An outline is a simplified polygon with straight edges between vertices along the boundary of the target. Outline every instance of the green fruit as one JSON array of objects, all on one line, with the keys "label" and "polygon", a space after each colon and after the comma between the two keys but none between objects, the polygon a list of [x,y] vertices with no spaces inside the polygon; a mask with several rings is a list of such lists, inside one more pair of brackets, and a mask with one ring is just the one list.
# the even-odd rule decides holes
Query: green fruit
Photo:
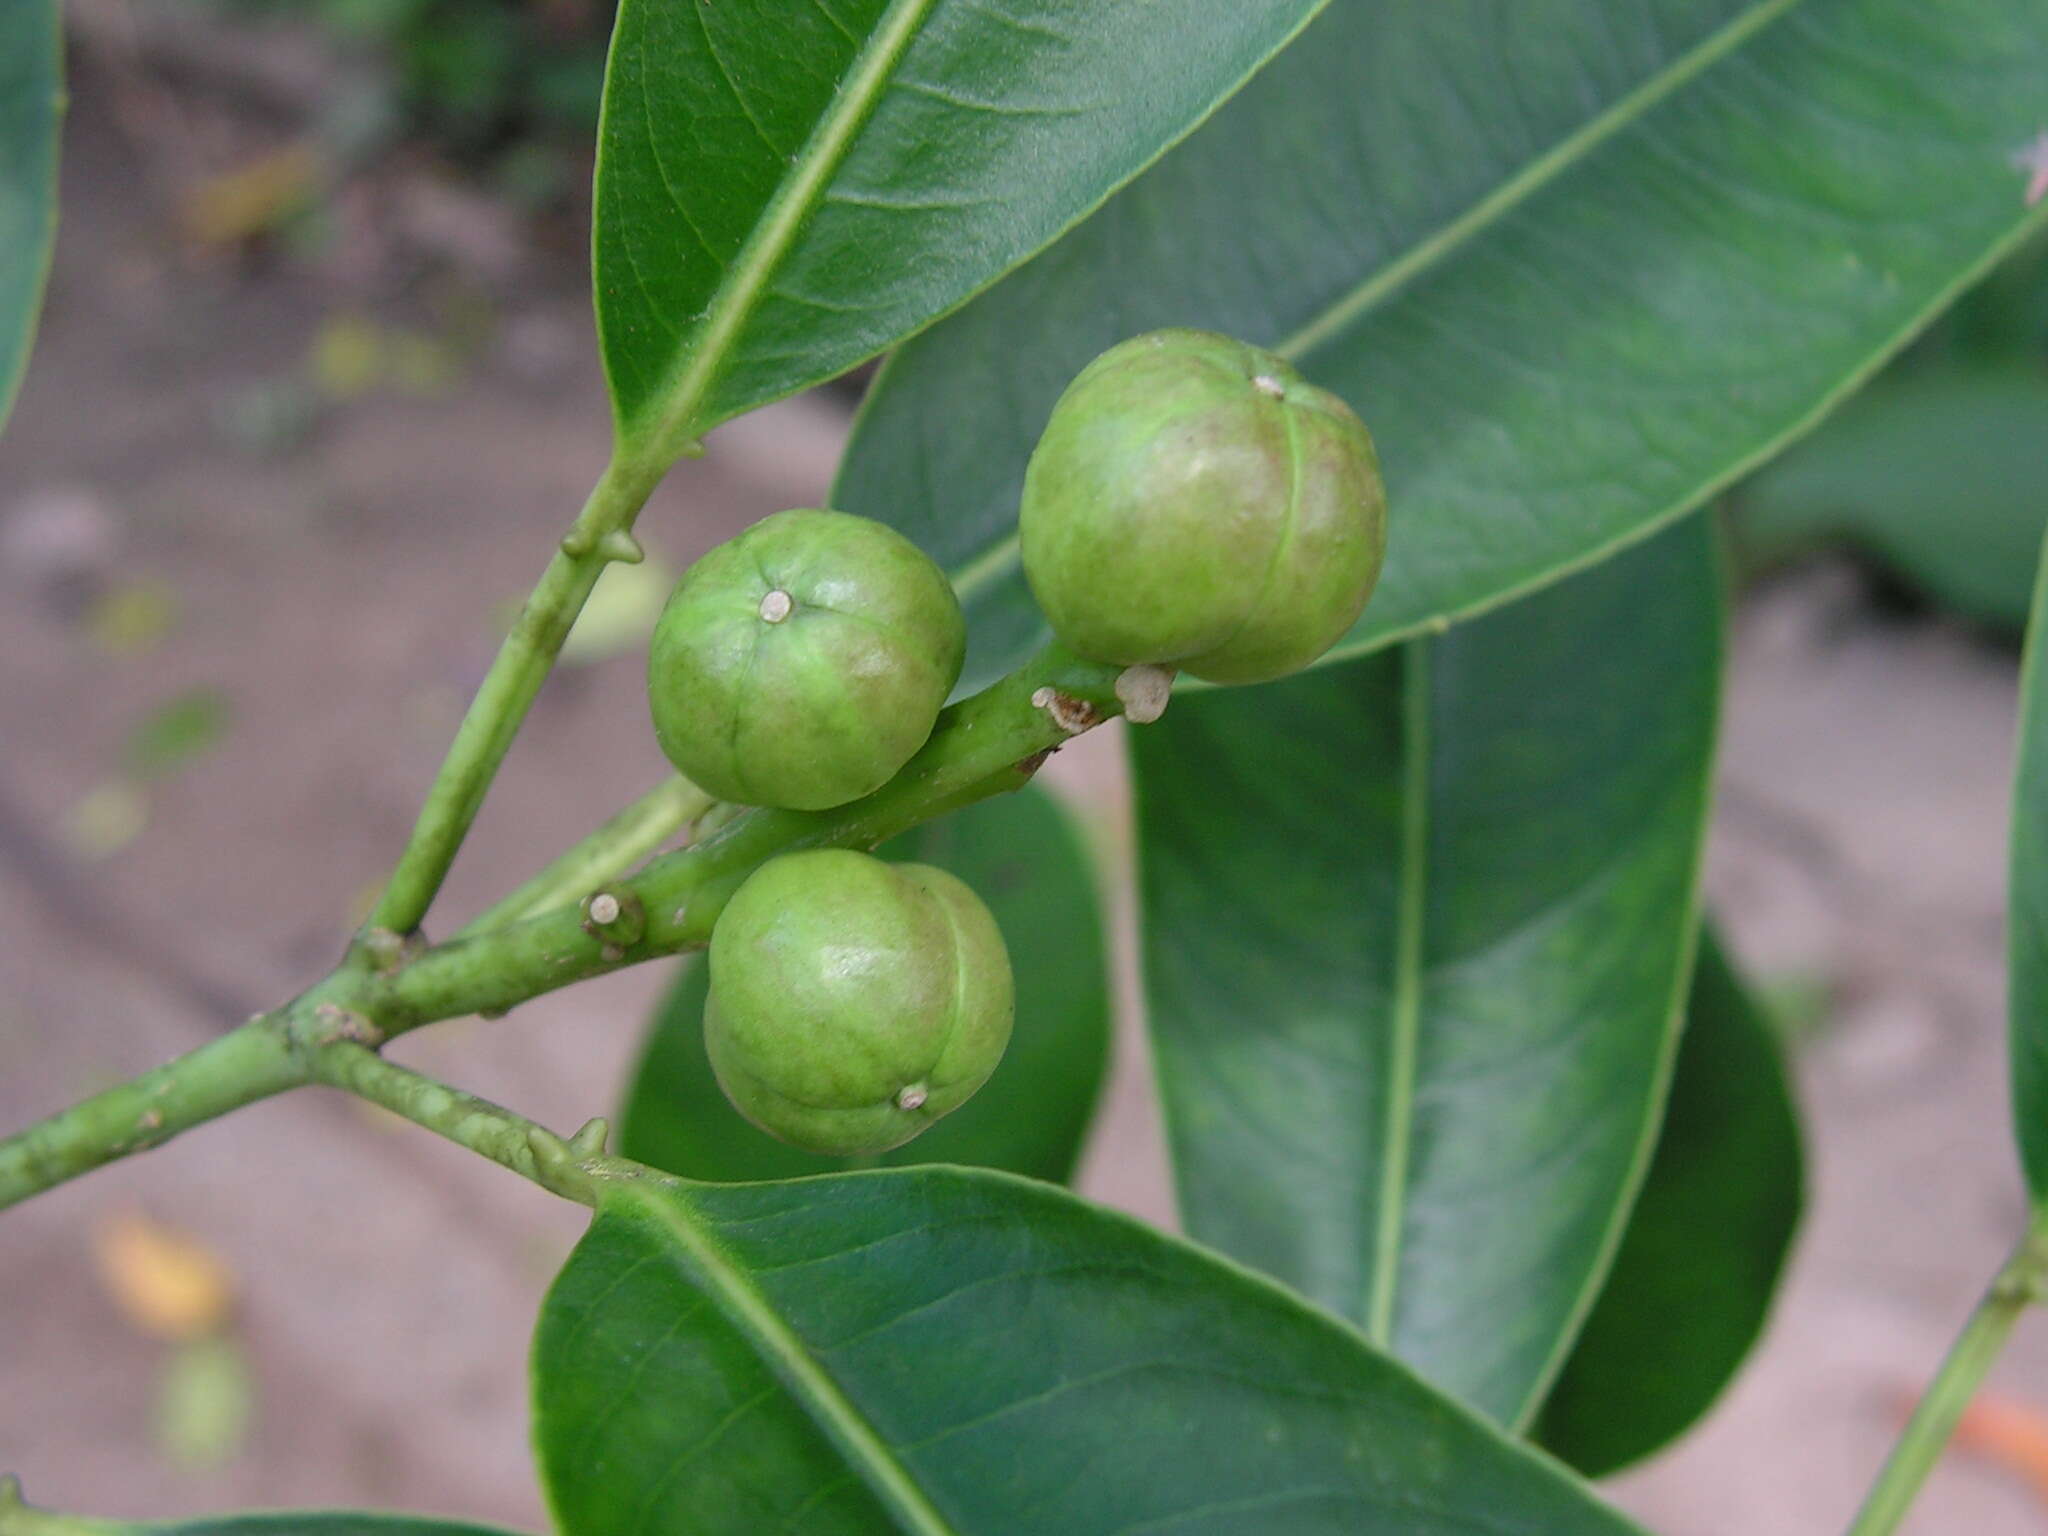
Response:
[{"label": "green fruit", "polygon": [[1082,657],[1120,665],[1161,663],[1218,683],[1260,682],[1304,668],[1354,623],[1378,579],[1385,547],[1385,496],[1371,437],[1344,401],[1308,383],[1281,358],[1218,334],[1164,329],[1130,339],[1097,357],[1062,394],[1028,466],[1020,514],[1022,562],[1034,594],[1060,640]]},{"label": "green fruit", "polygon": [[750,805],[822,810],[859,798],[886,783],[925,742],[963,664],[966,624],[945,574],[914,544],[881,523],[827,509],[778,512],[706,554],[683,575],[656,625],[649,659],[649,696],[657,740],[678,771],[716,798]]},{"label": "green fruit", "polygon": [[848,850],[813,850],[779,857],[762,866],[736,892],[715,925],[709,952],[710,984],[704,1019],[707,1052],[716,1077],[736,1109],[759,1128],[793,1145],[831,1155],[873,1154],[902,1144],[969,1099],[997,1066],[1011,1033],[1015,992],[1009,959],[995,920],[977,895],[958,878],[934,866],[889,863]]}]

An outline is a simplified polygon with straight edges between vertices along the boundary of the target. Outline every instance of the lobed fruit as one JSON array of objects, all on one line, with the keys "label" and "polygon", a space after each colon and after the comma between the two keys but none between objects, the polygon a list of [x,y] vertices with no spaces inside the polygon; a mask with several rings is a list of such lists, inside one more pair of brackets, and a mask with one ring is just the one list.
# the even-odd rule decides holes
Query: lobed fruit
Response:
[{"label": "lobed fruit", "polygon": [[913,543],[881,523],[831,510],[801,509],[777,513],[704,555],[683,575],[657,623],[649,658],[649,696],[657,740],[680,773],[719,799],[760,806],[821,810],[859,798],[886,783],[926,740],[963,664],[966,624],[945,574]]},{"label": "lobed fruit", "polygon": [[1386,499],[1370,434],[1343,400],[1310,384],[1281,358],[1219,334],[1173,328],[1131,338],[1094,359],[1059,398],[1028,466],[1020,512],[1021,559],[1033,592],[1059,639],[1082,657],[1119,665],[1162,663],[1218,683],[1258,682],[1302,669],[1326,651],[1354,623],[1378,579],[1385,549]]},{"label": "lobed fruit", "polygon": [[945,870],[918,864],[892,864],[849,850],[814,850],[785,855],[762,865],[735,893],[715,925],[709,952],[710,982],[704,1020],[706,1050],[721,1087],[740,1114],[765,1131],[798,1147],[836,1156],[879,1153],[907,1141],[968,1099],[994,1071],[1009,1040],[1014,1012],[1014,982],[1006,949],[992,914],[969,887]]}]

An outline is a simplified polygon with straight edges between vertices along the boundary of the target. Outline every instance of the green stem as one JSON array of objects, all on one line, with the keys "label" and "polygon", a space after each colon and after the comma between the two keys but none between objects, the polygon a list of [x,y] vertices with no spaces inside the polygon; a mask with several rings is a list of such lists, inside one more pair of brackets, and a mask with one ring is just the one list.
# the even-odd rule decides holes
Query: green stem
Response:
[{"label": "green stem", "polygon": [[1989,1285],[1922,1398],[1846,1536],[1887,1536],[1896,1529],[1942,1454],[1967,1406],[1998,1356],[2018,1319],[2048,1286],[2048,1210],[2036,1215],[2025,1238]]},{"label": "green stem", "polygon": [[387,1038],[437,1020],[479,1012],[499,1012],[551,990],[646,959],[703,946],[730,895],[761,863],[780,854],[810,847],[871,847],[921,822],[1022,785],[1035,773],[1042,755],[1076,734],[1031,700],[1049,689],[1091,712],[1090,725],[1117,713],[1116,669],[1075,660],[1054,647],[1018,672],[946,710],[927,745],[880,791],[848,805],[821,812],[755,809],[737,817],[692,846],[658,858],[614,889],[639,900],[647,920],[641,940],[621,948],[586,930],[579,908],[566,906],[509,927],[432,947],[373,983],[357,1004]]},{"label": "green stem", "polygon": [[594,1178],[582,1161],[602,1154],[603,1121],[593,1121],[570,1143],[514,1112],[389,1061],[363,1045],[342,1042],[321,1050],[314,1060],[314,1075],[319,1081],[357,1095],[489,1159],[559,1195],[586,1205],[594,1203]]},{"label": "green stem", "polygon": [[139,1528],[128,1523],[59,1515],[28,1506],[23,1499],[18,1479],[12,1475],[0,1476],[0,1536],[120,1536]]},{"label": "green stem", "polygon": [[128,1523],[57,1514],[22,1505],[10,1508],[0,1505],[0,1536],[134,1536],[147,1528]]},{"label": "green stem", "polygon": [[624,809],[463,928],[453,937],[468,938],[530,918],[555,906],[580,899],[606,881],[631,868],[708,811],[717,802],[686,779],[672,777]]},{"label": "green stem", "polygon": [[0,1140],[0,1209],[118,1158],[160,1145],[185,1129],[308,1080],[306,1067],[277,1014],[261,1015],[177,1059],[91,1097],[17,1135]]},{"label": "green stem", "polygon": [[411,837],[371,917],[369,926],[405,935],[414,931],[437,893],[499,767],[570,630],[606,565],[615,560],[637,561],[639,553],[627,532],[666,468],[640,458],[615,455],[525,605],[468,710],[426,800]]},{"label": "green stem", "polygon": [[[336,1082],[337,1060],[382,1092],[396,1080],[360,1063],[372,1045],[439,1019],[505,1010],[542,993],[644,960],[704,945],[725,902],[753,870],[780,853],[815,847],[870,848],[919,823],[1027,783],[1047,754],[1074,735],[1120,712],[1115,669],[1077,660],[1054,647],[1008,678],[944,711],[930,739],[889,784],[862,800],[821,813],[758,809],[736,814],[690,846],[659,858],[613,888],[645,913],[645,932],[630,945],[586,928],[580,906],[570,903],[526,920],[419,950],[367,937],[332,975],[292,1003],[181,1059],[0,1142],[0,1208],[252,1100],[313,1080]],[[486,1154],[508,1164],[521,1155],[510,1141],[491,1140]]]}]

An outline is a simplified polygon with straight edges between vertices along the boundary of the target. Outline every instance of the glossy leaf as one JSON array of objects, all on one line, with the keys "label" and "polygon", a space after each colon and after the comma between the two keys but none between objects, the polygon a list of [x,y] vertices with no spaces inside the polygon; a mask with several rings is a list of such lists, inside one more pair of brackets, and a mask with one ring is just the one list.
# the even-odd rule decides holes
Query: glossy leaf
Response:
[{"label": "glossy leaf", "polygon": [[148,1536],[508,1536],[501,1528],[419,1517],[338,1511],[269,1513],[222,1517],[193,1522],[136,1527]]},{"label": "glossy leaf", "polygon": [[59,7],[56,0],[8,0],[0,9],[0,427],[5,425],[27,363],[47,276],[56,220],[58,134],[62,110]]},{"label": "glossy leaf", "polygon": [[2048,516],[2048,370],[2034,365],[1994,367],[1956,363],[1922,369],[1874,384],[1816,433],[1750,480],[1740,491],[1738,526],[1745,551],[1764,558],[1839,539],[1867,552],[1939,603],[1972,618],[2018,630],[2026,624],[2035,560]]},{"label": "glossy leaf", "polygon": [[147,1536],[508,1536],[501,1528],[417,1517],[336,1511],[270,1513],[223,1517],[187,1523],[134,1527]]},{"label": "glossy leaf", "polygon": [[1652,1165],[1607,1282],[1540,1417],[1538,1438],[1549,1450],[1588,1475],[1605,1475],[1664,1447],[1704,1415],[1733,1377],[1761,1333],[1798,1223],[1803,1194],[1803,1162],[1796,1110],[1772,1026],[1709,933],[1703,938],[1669,1102]]},{"label": "glossy leaf", "polygon": [[1051,240],[1193,126],[1302,26],[1325,0],[1205,0],[1177,6],[1170,24],[1155,7],[1058,0],[622,0],[607,73],[596,189],[594,274],[601,345],[622,437],[676,450],[714,423],[842,371],[915,331]]},{"label": "glossy leaf", "polygon": [[[249,1513],[162,1523],[57,1520],[49,1528],[52,1536],[75,1531],[80,1536],[513,1536],[502,1528],[418,1516],[350,1511],[323,1510]],[[0,1531],[8,1530],[5,1506],[0,1504]],[[45,1526],[31,1522],[26,1533],[40,1533]]]},{"label": "glossy leaf", "polygon": [[1276,684],[1178,697],[1159,723],[1134,732],[1149,1012],[1182,1210],[1190,1234],[1265,1270],[1356,1323],[1436,1383],[1511,1426],[1532,1413],[1597,1289],[1649,1154],[1690,961],[1717,696],[1721,601],[1710,527],[1697,519],[1589,572],[1434,640]]},{"label": "glossy leaf", "polygon": [[956,571],[971,605],[970,685],[1007,668],[1041,633],[1014,558],[1014,515],[1025,460],[1059,390],[1092,355],[1124,337],[1165,323],[1209,326],[1282,351],[1360,410],[1379,443],[1393,510],[1388,563],[1379,593],[1333,661],[1487,608],[1606,554],[1699,503],[1813,422],[2047,210],[2026,208],[2014,153],[2039,130],[2048,46],[2038,0],[1769,0],[1350,0],[1333,7],[1206,126],[1060,244],[900,352],[877,385],[843,470],[834,505],[894,522]]},{"label": "glossy leaf", "polygon": [[1018,1536],[1177,1532],[1445,1536],[1483,1531],[1615,1536],[1632,1529],[1548,1461],[1512,1443],[1298,1298],[1198,1250],[1044,1185],[993,1173],[930,1167],[743,1186],[615,1185],[544,1303],[534,1351],[535,1446],[562,1536],[614,1536],[633,1531],[749,1536],[764,1532]]},{"label": "glossy leaf", "polygon": [[[1109,1008],[1102,918],[1088,856],[1066,816],[1046,792],[1031,786],[913,830],[880,849],[885,857],[936,864],[963,878],[989,903],[1010,951],[1018,989],[1017,1025],[1009,1048],[996,1072],[974,1099],[912,1142],[881,1156],[886,1165],[945,1162],[994,1167],[1055,1181],[1070,1177],[1099,1091],[1109,1044]],[[734,1112],[711,1074],[701,1035],[707,974],[700,956],[687,963],[662,1005],[628,1095],[619,1138],[623,1154],[678,1174],[719,1181],[785,1178],[857,1165],[785,1145],[755,1128]]]},{"label": "glossy leaf", "polygon": [[2048,1210],[2048,669],[2041,654],[2048,643],[2048,546],[2044,546],[2022,667],[2020,718],[2010,866],[2009,913],[2009,1004],[2015,1124],[2024,1176],[2036,1209]]}]

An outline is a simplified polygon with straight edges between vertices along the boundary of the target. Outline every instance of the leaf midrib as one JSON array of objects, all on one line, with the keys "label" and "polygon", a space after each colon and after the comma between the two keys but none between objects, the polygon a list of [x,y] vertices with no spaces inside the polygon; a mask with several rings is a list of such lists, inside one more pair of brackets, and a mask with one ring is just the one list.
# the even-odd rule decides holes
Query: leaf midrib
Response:
[{"label": "leaf midrib", "polygon": [[687,1205],[688,1192],[676,1186],[662,1195],[627,1187],[611,1198],[630,1201],[649,1213],[687,1254],[726,1321],[745,1336],[761,1359],[799,1401],[811,1418],[849,1461],[870,1492],[888,1509],[907,1536],[964,1536],[934,1508],[915,1479],[878,1432],[720,1244],[700,1225]]},{"label": "leaf midrib", "polygon": [[751,315],[768,280],[790,248],[933,6],[938,0],[891,0],[880,22],[856,56],[826,111],[821,115],[798,158],[796,174],[782,181],[713,293],[694,345],[680,352],[670,368],[671,378],[654,391],[653,425],[637,429],[622,424],[622,435],[643,438],[658,452],[679,453],[691,443],[700,427],[696,418],[731,347]]},{"label": "leaf midrib", "polygon": [[1375,1345],[1391,1351],[1405,1218],[1417,1075],[1428,870],[1431,704],[1428,641],[1410,644],[1402,654],[1401,721],[1403,792],[1395,956],[1389,1044],[1382,1115],[1383,1140],[1366,1332]]},{"label": "leaf midrib", "polygon": [[1760,0],[1746,14],[1730,22],[1568,134],[1458,215],[1385,265],[1273,349],[1295,360],[1374,308],[1438,260],[1461,247],[1583,160],[1595,149],[1754,36],[1803,0]]},{"label": "leaf midrib", "polygon": [[[1389,299],[1395,293],[1525,203],[1651,109],[1802,1],[1761,0],[1744,14],[1683,53],[1506,178],[1461,213],[1424,236],[1270,349],[1293,362]],[[1018,537],[1015,531],[949,573],[962,603],[1010,573],[1018,564]],[[1380,644],[1402,638],[1389,635]]]},{"label": "leaf midrib", "polygon": [[2023,1178],[2028,1187],[2029,1204],[2036,1213],[2048,1213],[2048,1189],[2041,1189],[2038,1145],[2026,1133],[2028,1107],[2020,1102],[2024,1093],[2020,1058],[2032,1052],[2027,1033],[2042,1004],[2040,979],[2029,957],[2033,948],[2022,941],[2022,926],[2034,904],[2021,897],[2035,882],[2026,878],[2038,862],[2035,839],[2029,835],[2039,818],[2026,787],[2042,770],[2037,754],[2044,649],[2048,649],[2048,545],[2037,566],[2023,645],[2010,808],[2012,831],[2007,862],[2008,913],[2004,941],[2008,967],[2006,995],[2006,1055],[2013,1086],[2010,1092]]}]

